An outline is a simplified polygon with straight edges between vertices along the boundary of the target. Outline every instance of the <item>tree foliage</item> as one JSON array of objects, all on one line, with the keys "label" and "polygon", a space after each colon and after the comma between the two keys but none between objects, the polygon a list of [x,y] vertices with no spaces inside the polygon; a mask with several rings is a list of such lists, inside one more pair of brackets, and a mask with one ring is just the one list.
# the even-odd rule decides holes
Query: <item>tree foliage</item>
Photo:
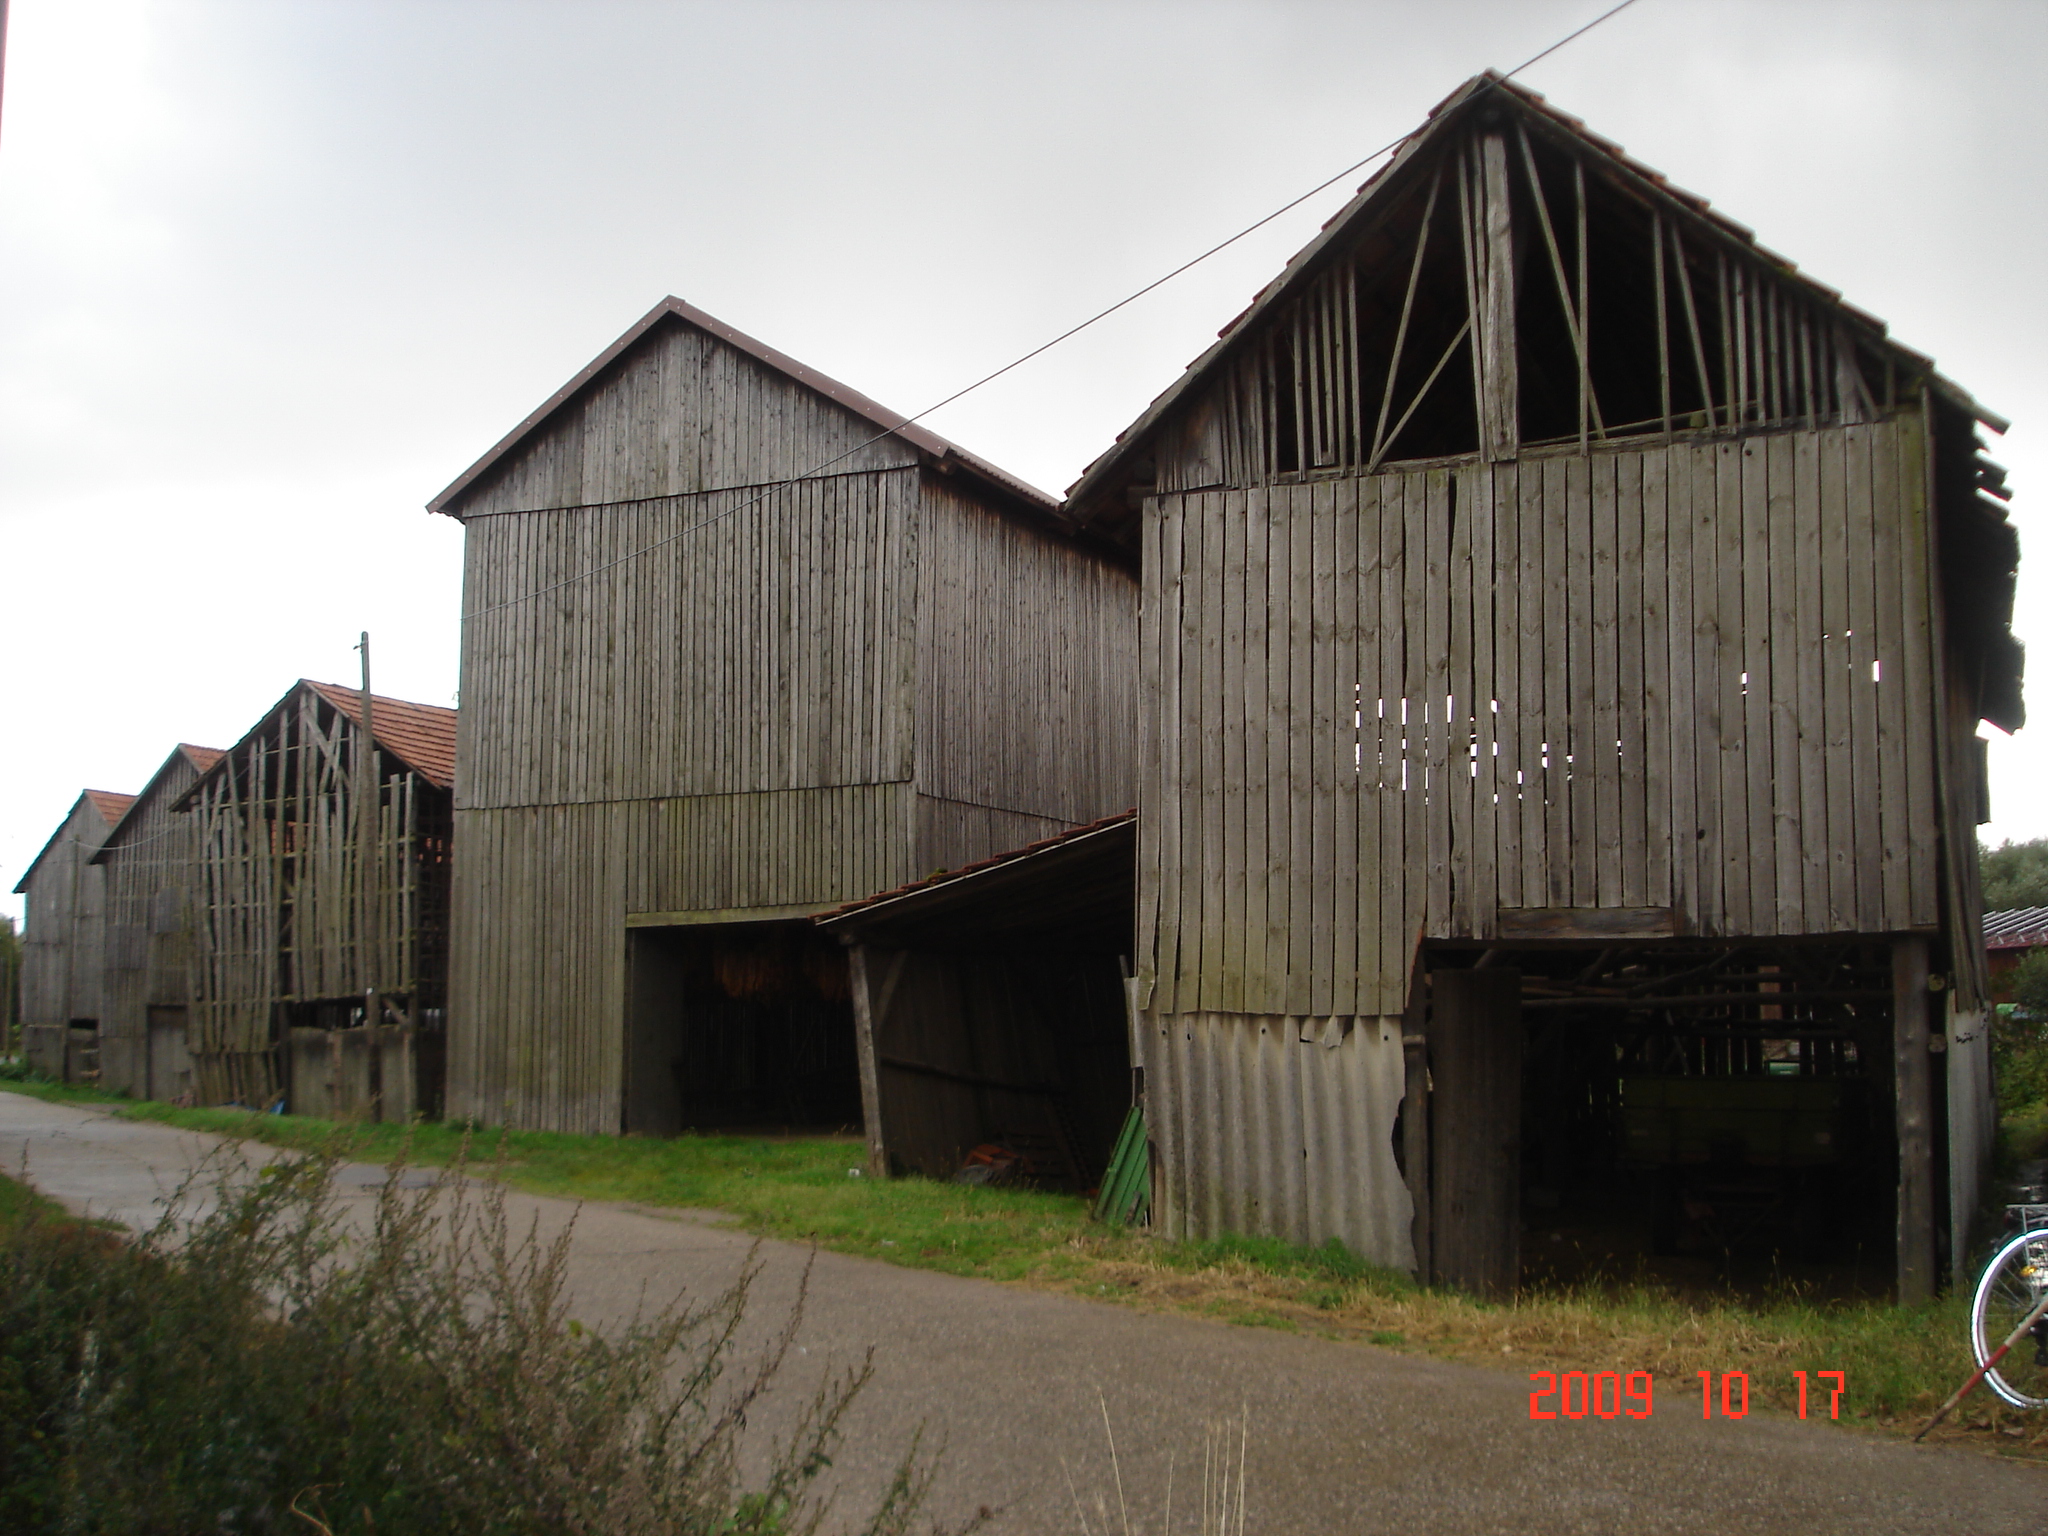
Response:
[{"label": "tree foliage", "polygon": [[2021,842],[2004,842],[1994,849],[1979,849],[1979,857],[1984,911],[1990,912],[2037,906],[2048,906],[2048,837]]}]

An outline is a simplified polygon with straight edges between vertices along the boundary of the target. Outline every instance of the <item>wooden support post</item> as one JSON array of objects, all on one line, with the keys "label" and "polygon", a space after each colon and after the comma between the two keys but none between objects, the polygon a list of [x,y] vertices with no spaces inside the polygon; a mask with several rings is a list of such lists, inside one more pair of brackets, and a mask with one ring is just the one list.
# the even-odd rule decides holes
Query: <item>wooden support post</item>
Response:
[{"label": "wooden support post", "polygon": [[1477,260],[1477,310],[1474,343],[1479,385],[1481,456],[1488,461],[1514,459],[1519,449],[1518,390],[1513,234],[1506,139],[1500,132],[1487,132],[1479,141],[1474,249]]},{"label": "wooden support post", "polygon": [[1415,1024],[1415,1010],[1411,1010],[1409,1027],[1404,1036],[1405,1083],[1402,1116],[1404,1170],[1413,1205],[1412,1236],[1418,1283],[1432,1283],[1431,1183],[1429,1125],[1430,1103],[1427,1037]]},{"label": "wooden support post", "polygon": [[857,1053],[867,1149],[867,1170],[869,1177],[884,1178],[888,1173],[882,1121],[875,1033],[877,1017],[885,1008],[877,1008],[871,994],[866,945],[849,942],[848,957],[851,991],[854,1007]]},{"label": "wooden support post", "polygon": [[1519,970],[1509,967],[1433,972],[1429,1070],[1435,1079],[1431,1117],[1432,1211],[1432,1277],[1434,1282],[1491,1297],[1512,1297],[1519,1284],[1521,1070],[1523,1050]]},{"label": "wooden support post", "polygon": [[1896,941],[1892,947],[1894,1068],[1893,1077],[1898,1149],[1897,1221],[1897,1289],[1900,1305],[1913,1305],[1927,1300],[1933,1293],[1936,1271],[1929,1044],[1928,949],[1925,938],[1909,937]]}]

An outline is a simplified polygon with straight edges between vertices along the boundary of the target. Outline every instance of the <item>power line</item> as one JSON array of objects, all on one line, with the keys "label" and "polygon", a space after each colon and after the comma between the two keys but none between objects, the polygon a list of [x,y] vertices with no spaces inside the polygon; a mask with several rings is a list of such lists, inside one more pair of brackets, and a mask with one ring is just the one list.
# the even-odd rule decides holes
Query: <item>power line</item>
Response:
[{"label": "power line", "polygon": [[[897,424],[794,476],[765,485],[744,502],[685,526],[675,533],[605,563],[530,592],[464,613],[465,621],[538,598],[616,568],[680,540],[693,533],[760,504],[775,492],[820,476],[834,466],[991,383],[1113,315],[1280,218],[1395,149],[1413,135],[1405,133],[1178,266],[1043,343]],[[1486,84],[1487,89],[1508,81],[1638,2],[1623,0]]]}]

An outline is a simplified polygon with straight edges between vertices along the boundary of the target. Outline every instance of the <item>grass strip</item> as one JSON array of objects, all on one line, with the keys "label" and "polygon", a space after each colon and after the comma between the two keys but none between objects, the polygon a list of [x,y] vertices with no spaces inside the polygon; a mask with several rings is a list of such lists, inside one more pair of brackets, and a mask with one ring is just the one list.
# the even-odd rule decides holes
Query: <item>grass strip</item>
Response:
[{"label": "grass strip", "polygon": [[[1690,1299],[1627,1277],[1570,1289],[1532,1289],[1508,1305],[1417,1286],[1404,1275],[1367,1264],[1336,1243],[1316,1250],[1244,1236],[1176,1243],[1095,1224],[1080,1197],[909,1179],[878,1181],[855,1175],[864,1154],[858,1141],[689,1135],[665,1140],[490,1129],[468,1134],[453,1124],[351,1125],[232,1109],[182,1109],[45,1083],[0,1082],[0,1087],[107,1109],[116,1114],[308,1152],[342,1145],[348,1158],[376,1162],[407,1148],[414,1163],[441,1166],[468,1150],[479,1165],[497,1158],[505,1182],[534,1194],[721,1212],[747,1231],[917,1268],[1050,1289],[1152,1311],[1176,1312],[1360,1343],[1516,1372],[1653,1372],[1659,1412],[1698,1412],[1699,1372],[1747,1374],[1752,1408],[1786,1414],[1797,1412],[1797,1371],[1807,1372],[1810,1417],[1826,1422],[1829,1401],[1818,1372],[1848,1373],[1843,1422],[1899,1435],[1910,1433],[1967,1374],[1966,1297],[1953,1295],[1907,1310],[1875,1302],[1818,1302],[1790,1287],[1762,1302]],[[2048,1422],[2006,1411],[1983,1392],[1939,1439],[2048,1463]]]}]

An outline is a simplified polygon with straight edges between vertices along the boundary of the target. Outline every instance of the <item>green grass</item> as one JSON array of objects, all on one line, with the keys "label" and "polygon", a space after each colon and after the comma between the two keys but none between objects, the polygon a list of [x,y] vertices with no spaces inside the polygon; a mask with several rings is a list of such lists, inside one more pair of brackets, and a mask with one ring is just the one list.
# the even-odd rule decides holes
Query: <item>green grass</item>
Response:
[{"label": "green grass", "polygon": [[849,1175],[864,1163],[864,1146],[856,1141],[709,1136],[656,1139],[488,1129],[467,1133],[459,1126],[425,1121],[412,1126],[354,1125],[235,1109],[182,1109],[69,1086],[32,1082],[0,1082],[1,1088],[62,1102],[89,1103],[118,1115],[309,1152],[340,1148],[351,1160],[385,1161],[405,1150],[414,1163],[440,1167],[462,1156],[530,1193],[591,1200],[722,1211],[762,1236],[817,1242],[824,1247],[916,1267],[1001,1280],[1022,1279],[1052,1263],[1065,1245],[1094,1231],[1085,1200],[1072,1196],[907,1179],[880,1181]]},{"label": "green grass", "polygon": [[[1095,1224],[1079,1197],[906,1179],[879,1181],[849,1175],[864,1159],[861,1143],[845,1140],[691,1136],[660,1140],[463,1129],[445,1124],[354,1126],[226,1109],[187,1110],[46,1084],[0,1084],[48,1098],[97,1103],[117,1114],[313,1152],[344,1143],[347,1157],[378,1162],[405,1150],[414,1162],[440,1166],[462,1155],[529,1193],[723,1212],[748,1231],[912,1267],[1054,1289],[1102,1301],[1343,1339],[1511,1370],[1653,1370],[1661,1399],[1677,1403],[1702,1370],[1748,1372],[1759,1408],[1793,1411],[1797,1371],[1847,1370],[1850,1421],[1901,1432],[1914,1428],[1969,1372],[1962,1297],[1951,1296],[1914,1310],[1872,1302],[1820,1302],[1789,1289],[1764,1301],[1699,1301],[1640,1283],[1534,1290],[1507,1306],[1418,1287],[1403,1274],[1369,1265],[1337,1243],[1310,1250],[1259,1237],[1176,1243]],[[2013,1425],[1981,1392],[1950,1437],[2013,1453],[2048,1454],[2048,1426],[2029,1423],[2027,1439],[2002,1433]]]}]

